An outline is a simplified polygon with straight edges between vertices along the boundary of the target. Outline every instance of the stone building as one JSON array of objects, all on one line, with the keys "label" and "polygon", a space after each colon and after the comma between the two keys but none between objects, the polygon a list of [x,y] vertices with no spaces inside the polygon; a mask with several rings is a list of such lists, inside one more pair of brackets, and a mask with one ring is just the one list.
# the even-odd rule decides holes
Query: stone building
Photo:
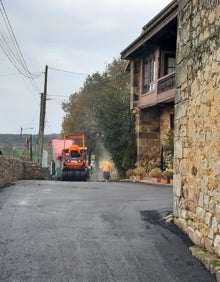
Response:
[{"label": "stone building", "polygon": [[160,159],[163,145],[170,130],[173,130],[174,122],[174,111],[175,83],[176,51],[177,23],[177,15],[178,9],[177,0],[173,1],[164,9],[142,28],[141,35],[124,50],[120,53],[123,59],[128,60],[128,69],[131,75],[131,102],[130,107],[136,115],[137,156],[138,161],[156,159]]},{"label": "stone building", "polygon": [[220,3],[219,0],[179,0],[178,25],[177,48],[177,59],[176,78],[177,92],[175,98],[175,151],[174,162],[175,166],[174,185],[174,213],[176,218],[176,222],[189,236],[195,244],[203,246],[210,251],[220,255]]},{"label": "stone building", "polygon": [[172,126],[174,113],[174,209],[175,221],[189,236],[193,242],[220,256],[220,109],[220,0],[182,0],[180,1],[173,1],[146,25],[143,27],[141,35],[124,50],[121,54],[123,58],[129,61],[128,67],[131,74],[131,108],[136,114],[136,126],[138,153],[139,160],[143,157],[151,158],[153,156],[160,157],[163,137]]}]

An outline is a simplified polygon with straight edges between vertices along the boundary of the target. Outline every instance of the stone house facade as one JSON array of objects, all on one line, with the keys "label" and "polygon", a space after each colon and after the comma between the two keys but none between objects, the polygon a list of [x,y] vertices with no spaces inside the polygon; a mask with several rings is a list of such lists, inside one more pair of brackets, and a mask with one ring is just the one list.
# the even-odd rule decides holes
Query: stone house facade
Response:
[{"label": "stone house facade", "polygon": [[[220,117],[220,0],[177,0],[172,2],[144,27],[140,36],[121,53],[122,58],[129,61],[128,67],[131,75],[131,108],[136,114],[136,126],[138,153],[139,160],[143,157],[151,158],[153,156],[160,157],[162,141],[168,131],[172,126],[173,112],[174,114],[174,213],[175,223],[184,230],[195,244],[203,247],[209,251],[220,256]],[[175,70],[174,74],[175,86],[169,79],[173,74],[166,71],[166,51],[170,55],[176,54]],[[146,75],[148,63],[145,58],[146,54],[153,57],[154,83],[149,84]],[[160,83],[168,78],[169,82],[163,83],[168,85],[167,89],[163,87],[160,91]]]},{"label": "stone house facade", "polygon": [[174,166],[175,170],[174,181],[174,214],[176,219],[176,223],[186,232],[195,244],[202,246],[211,252],[213,252],[220,256],[220,3],[220,1],[216,0],[204,1],[206,0],[179,0],[178,24],[177,47],[177,57],[176,80],[177,92],[175,98],[175,135]]},{"label": "stone house facade", "polygon": [[177,15],[178,9],[177,0],[173,1],[163,10],[142,28],[141,35],[124,50],[121,53],[122,59],[128,60],[128,64],[127,68],[130,72],[131,76],[131,99],[130,108],[136,115],[136,129],[137,151],[137,161],[147,160],[148,161],[153,159],[161,160],[161,153],[163,145],[170,130],[173,130],[174,122],[174,101],[176,88],[175,87],[176,48],[177,28]]}]

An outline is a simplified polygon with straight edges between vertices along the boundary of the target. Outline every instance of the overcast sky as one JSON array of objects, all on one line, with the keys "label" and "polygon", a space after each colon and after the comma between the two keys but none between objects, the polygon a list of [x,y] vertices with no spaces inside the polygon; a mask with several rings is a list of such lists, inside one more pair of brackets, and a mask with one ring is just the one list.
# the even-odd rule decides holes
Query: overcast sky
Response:
[{"label": "overcast sky", "polygon": [[[45,66],[48,65],[48,85],[47,89],[48,95],[45,130],[45,134],[54,133],[60,133],[64,113],[61,108],[62,101],[67,101],[69,95],[77,91],[82,87],[86,76],[98,72],[102,73],[105,69],[107,64],[112,62],[113,58],[118,58],[123,50],[140,35],[142,27],[166,6],[171,0],[61,0],[21,0],[17,1],[11,0],[0,0],[3,4],[6,13],[20,49],[29,71],[37,77],[32,80],[19,73],[14,64],[14,59],[9,60],[4,51],[0,50],[0,86],[1,90],[0,133],[6,133],[19,134],[22,127],[25,134],[38,134],[39,128],[40,102],[40,94],[44,88],[44,76]],[[3,8],[0,4],[1,11],[0,18],[0,45],[6,44],[7,38],[7,31],[3,17]]]}]

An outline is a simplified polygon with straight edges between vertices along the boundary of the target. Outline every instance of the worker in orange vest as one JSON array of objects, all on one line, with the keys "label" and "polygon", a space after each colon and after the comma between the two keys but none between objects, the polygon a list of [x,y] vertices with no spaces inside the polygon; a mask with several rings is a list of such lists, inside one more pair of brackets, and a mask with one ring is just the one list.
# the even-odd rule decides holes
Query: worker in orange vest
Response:
[{"label": "worker in orange vest", "polygon": [[105,160],[107,161],[104,161],[103,165],[102,165],[103,177],[106,182],[108,182],[110,178],[110,176],[112,169],[112,164],[109,160]]}]

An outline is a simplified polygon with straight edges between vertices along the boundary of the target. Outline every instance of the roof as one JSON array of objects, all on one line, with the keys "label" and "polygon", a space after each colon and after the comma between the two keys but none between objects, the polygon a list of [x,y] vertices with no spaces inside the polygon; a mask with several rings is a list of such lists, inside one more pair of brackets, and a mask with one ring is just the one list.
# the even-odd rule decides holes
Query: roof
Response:
[{"label": "roof", "polygon": [[177,17],[178,9],[178,2],[177,0],[173,0],[151,20],[144,26],[142,27],[142,31],[140,35],[128,46],[121,52],[121,58],[124,59],[128,59],[132,58],[132,56],[137,50],[143,46],[150,40],[161,30],[165,28],[169,22],[170,22],[175,18]]},{"label": "roof", "polygon": [[[61,156],[62,152],[62,151],[64,148],[64,140],[53,139],[52,141],[52,145],[53,151],[55,155],[56,160],[57,159]],[[65,142],[66,148],[72,145],[72,140],[65,140]]]}]

